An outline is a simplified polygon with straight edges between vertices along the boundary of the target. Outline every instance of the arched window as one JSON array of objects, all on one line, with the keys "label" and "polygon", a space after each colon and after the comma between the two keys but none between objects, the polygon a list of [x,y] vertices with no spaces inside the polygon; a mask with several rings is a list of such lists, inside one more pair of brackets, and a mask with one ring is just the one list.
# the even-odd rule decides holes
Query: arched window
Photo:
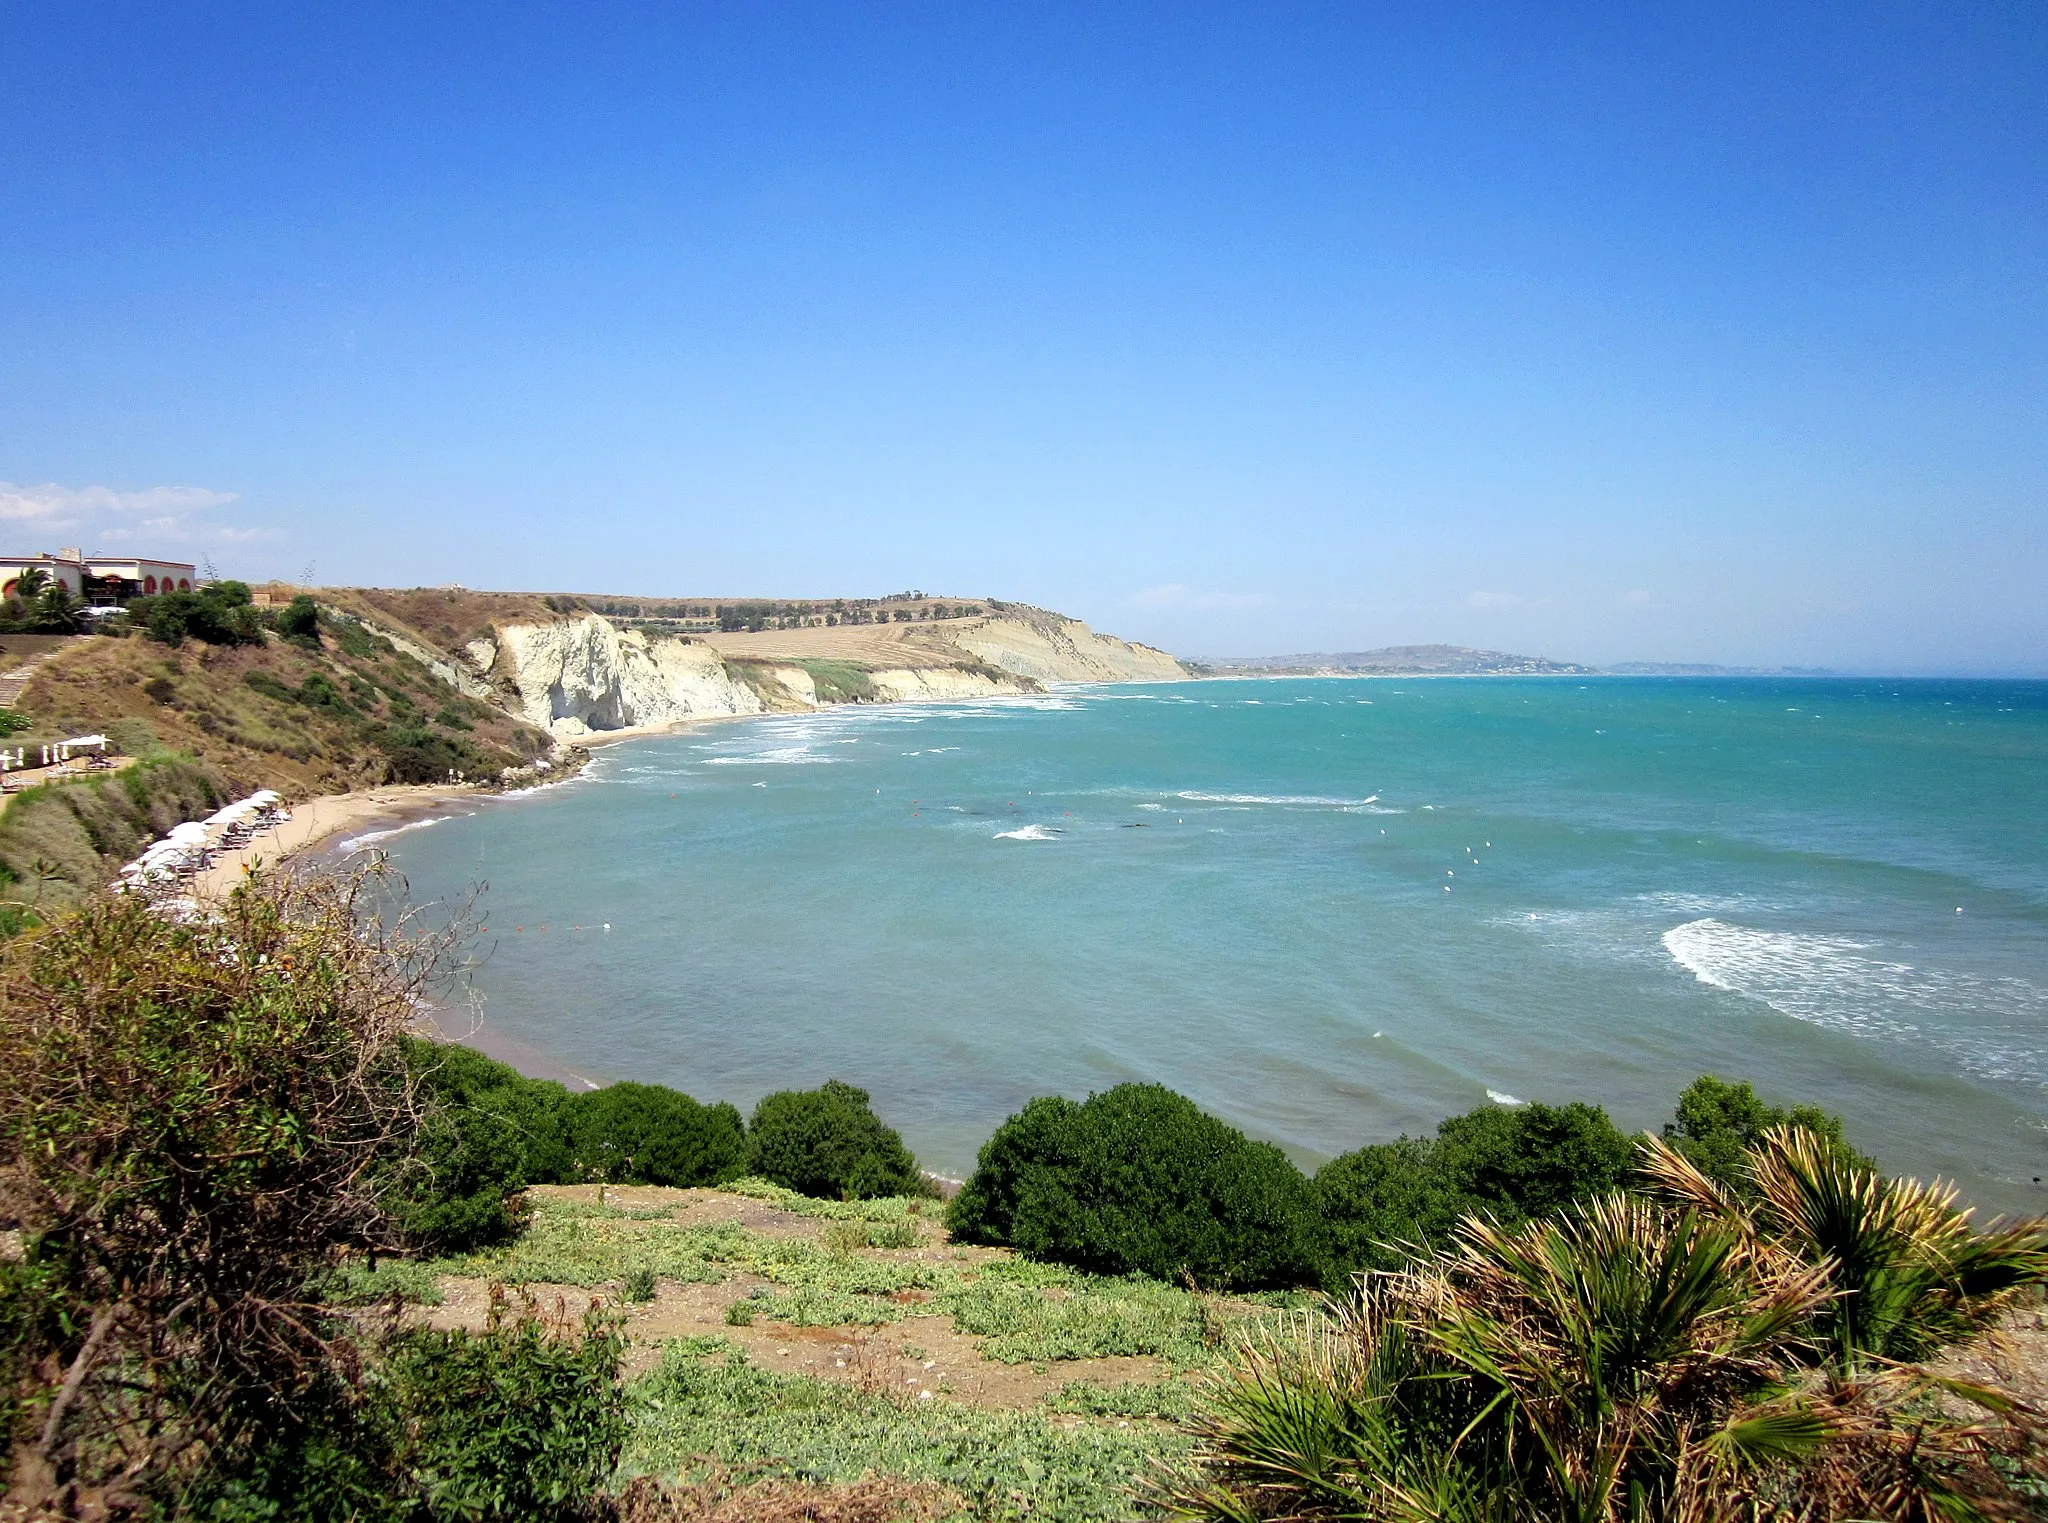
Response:
[{"label": "arched window", "polygon": [[190,580],[181,577],[178,584],[179,590],[190,591]]},{"label": "arched window", "polygon": [[156,578],[152,575],[148,575],[144,581],[144,587],[145,593],[153,595],[157,592],[157,585]]}]

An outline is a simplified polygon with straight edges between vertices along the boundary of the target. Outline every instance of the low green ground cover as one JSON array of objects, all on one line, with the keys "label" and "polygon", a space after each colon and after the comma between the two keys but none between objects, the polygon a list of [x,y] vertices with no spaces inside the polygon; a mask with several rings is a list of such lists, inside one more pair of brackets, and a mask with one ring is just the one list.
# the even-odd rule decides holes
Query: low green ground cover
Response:
[{"label": "low green ground cover", "polygon": [[634,1385],[635,1423],[620,1465],[621,1479],[647,1474],[695,1479],[722,1465],[753,1474],[831,1483],[879,1473],[935,1482],[959,1492],[976,1518],[1081,1523],[1128,1518],[1138,1511],[1131,1491],[1158,1458],[1178,1458],[1188,1447],[1179,1433],[1136,1422],[1062,1422],[1044,1412],[977,1408],[944,1399],[901,1401],[837,1383],[761,1370],[734,1349],[721,1360],[707,1360],[692,1348],[670,1348],[660,1366]]},{"label": "low green ground cover", "polygon": [[984,1355],[1003,1363],[1033,1363],[1124,1355],[1151,1355],[1185,1368],[1212,1361],[1229,1324],[1251,1316],[1246,1307],[1289,1300],[1275,1295],[1249,1303],[1225,1303],[1143,1276],[1104,1276],[1012,1258],[880,1257],[811,1239],[774,1236],[731,1224],[688,1227],[664,1219],[674,1208],[634,1210],[548,1196],[534,1201],[530,1226],[511,1244],[420,1264],[385,1261],[374,1274],[357,1269],[345,1288],[351,1301],[400,1297],[424,1302],[436,1277],[447,1274],[515,1284],[621,1285],[638,1270],[678,1283],[713,1283],[748,1275],[771,1282],[740,1305],[735,1321],[771,1320],[799,1326],[881,1326],[913,1315],[950,1315],[961,1332],[984,1339]]}]

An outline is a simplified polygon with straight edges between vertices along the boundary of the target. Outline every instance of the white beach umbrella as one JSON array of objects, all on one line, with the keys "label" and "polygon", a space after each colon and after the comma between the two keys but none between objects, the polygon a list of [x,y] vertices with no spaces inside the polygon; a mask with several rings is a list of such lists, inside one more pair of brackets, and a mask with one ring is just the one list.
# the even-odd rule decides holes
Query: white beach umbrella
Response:
[{"label": "white beach umbrella", "polygon": [[281,795],[273,790],[266,789],[258,791],[250,796],[249,802],[260,805],[273,803],[279,800]]},{"label": "white beach umbrella", "polygon": [[196,844],[205,842],[208,833],[205,825],[199,822],[185,822],[173,827],[166,838],[171,842]]}]

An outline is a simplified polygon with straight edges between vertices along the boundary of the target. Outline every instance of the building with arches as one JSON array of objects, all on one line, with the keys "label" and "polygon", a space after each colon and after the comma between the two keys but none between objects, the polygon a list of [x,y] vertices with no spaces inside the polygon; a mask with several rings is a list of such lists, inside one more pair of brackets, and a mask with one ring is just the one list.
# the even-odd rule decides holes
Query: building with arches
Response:
[{"label": "building with arches", "polygon": [[22,574],[32,569],[40,571],[53,584],[58,584],[90,606],[121,607],[134,597],[193,589],[198,579],[195,565],[148,558],[111,556],[86,556],[78,548],[61,548],[56,554],[0,555],[0,598],[15,596]]}]

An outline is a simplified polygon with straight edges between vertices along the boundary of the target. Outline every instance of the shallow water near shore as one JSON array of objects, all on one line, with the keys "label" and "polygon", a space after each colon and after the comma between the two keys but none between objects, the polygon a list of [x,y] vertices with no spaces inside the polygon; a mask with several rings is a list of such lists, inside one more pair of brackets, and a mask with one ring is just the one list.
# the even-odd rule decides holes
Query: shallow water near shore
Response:
[{"label": "shallow water near shore", "polygon": [[960,1176],[992,1129],[1029,1096],[1153,1079],[1312,1163],[1492,1100],[1596,1100],[1629,1128],[1662,1124],[1682,1086],[1703,1070],[1753,1079],[1768,1097],[1817,1101],[1847,1116],[1852,1139],[1894,1170],[1948,1176],[1990,1210],[2048,1210],[2048,972],[2048,684],[1874,680],[1378,680],[1220,682],[1084,689],[966,705],[863,707],[753,721],[607,747],[580,779],[377,841],[420,899],[449,900],[487,884],[476,974],[488,1029],[602,1078],[661,1082],[749,1107],[762,1092],[839,1077],[864,1086],[929,1167]]}]

